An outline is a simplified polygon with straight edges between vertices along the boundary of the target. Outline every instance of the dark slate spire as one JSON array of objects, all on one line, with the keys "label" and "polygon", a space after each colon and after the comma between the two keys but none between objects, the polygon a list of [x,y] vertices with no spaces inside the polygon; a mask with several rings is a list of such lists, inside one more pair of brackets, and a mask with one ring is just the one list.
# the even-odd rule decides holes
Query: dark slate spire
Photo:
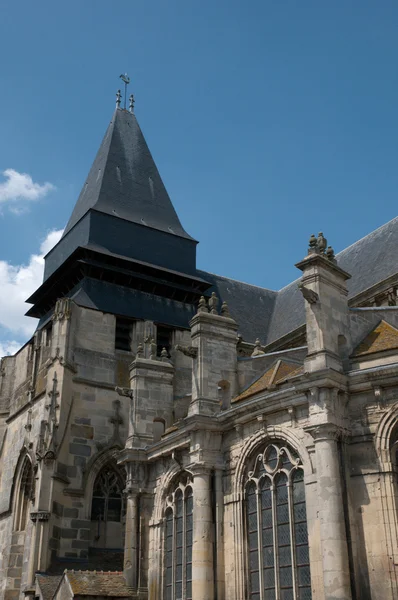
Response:
[{"label": "dark slate spire", "polygon": [[133,112],[117,108],[112,119],[65,230],[64,236],[78,223],[90,209],[94,210],[135,223],[176,235],[184,238],[191,239],[182,226],[163,183],[135,116]]},{"label": "dark slate spire", "polygon": [[61,240],[45,257],[44,282],[28,301],[33,304],[28,314],[45,320],[50,315],[58,298],[70,297],[78,304],[103,311],[138,319],[151,319],[167,325],[187,327],[198,300],[211,284],[196,275],[196,242],[183,228],[175,211],[133,112],[134,98],[130,98],[130,110],[120,108],[120,91],[116,98],[117,105],[114,114]]}]

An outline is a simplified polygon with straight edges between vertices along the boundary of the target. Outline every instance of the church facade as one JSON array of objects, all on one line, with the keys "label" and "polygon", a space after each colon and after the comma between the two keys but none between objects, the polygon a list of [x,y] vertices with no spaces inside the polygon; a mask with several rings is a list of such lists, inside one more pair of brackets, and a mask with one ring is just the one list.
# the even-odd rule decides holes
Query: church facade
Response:
[{"label": "church facade", "polygon": [[196,266],[196,241],[183,230],[133,112],[121,109],[119,96],[116,109],[60,242],[46,255],[43,285],[30,297],[30,316],[40,319],[36,333],[15,355],[2,358],[0,385],[0,600],[61,600],[85,596],[132,598],[147,600],[391,600],[398,598],[398,470],[397,465],[398,417],[398,217],[335,256],[322,233],[311,238],[297,257],[300,279],[277,292],[201,271]]}]

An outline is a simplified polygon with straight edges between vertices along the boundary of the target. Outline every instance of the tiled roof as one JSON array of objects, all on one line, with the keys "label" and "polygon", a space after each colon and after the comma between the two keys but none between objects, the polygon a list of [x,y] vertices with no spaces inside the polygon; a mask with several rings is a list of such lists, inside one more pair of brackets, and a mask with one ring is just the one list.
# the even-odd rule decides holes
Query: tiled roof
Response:
[{"label": "tiled roof", "polygon": [[383,320],[363,339],[363,340],[355,349],[352,356],[361,356],[393,349],[398,349],[398,330]]},{"label": "tiled roof", "polygon": [[234,402],[245,399],[258,393],[266,390],[275,385],[281,384],[287,379],[300,374],[303,372],[303,366],[281,360],[278,360],[275,364],[262,375],[236,398],[231,401]]},{"label": "tiled roof", "polygon": [[37,582],[44,600],[52,600],[59,583],[62,577],[58,575],[57,576],[51,575],[37,574],[36,577]]},{"label": "tiled roof", "polygon": [[122,572],[109,572],[87,571],[77,571],[65,570],[64,577],[68,580],[74,595],[100,596],[121,597],[130,597],[132,593],[132,589],[127,586]]}]

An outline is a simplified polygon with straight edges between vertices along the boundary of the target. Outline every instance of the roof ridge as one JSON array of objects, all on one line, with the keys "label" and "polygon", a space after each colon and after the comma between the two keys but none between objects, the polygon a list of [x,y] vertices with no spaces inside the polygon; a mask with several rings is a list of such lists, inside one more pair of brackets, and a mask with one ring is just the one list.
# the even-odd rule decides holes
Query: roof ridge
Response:
[{"label": "roof ridge", "polygon": [[336,254],[336,258],[337,257],[344,252],[357,244],[369,236],[377,232],[385,227],[394,221],[398,220],[398,216],[396,216],[385,223],[376,228],[360,238],[348,246],[344,248]]}]

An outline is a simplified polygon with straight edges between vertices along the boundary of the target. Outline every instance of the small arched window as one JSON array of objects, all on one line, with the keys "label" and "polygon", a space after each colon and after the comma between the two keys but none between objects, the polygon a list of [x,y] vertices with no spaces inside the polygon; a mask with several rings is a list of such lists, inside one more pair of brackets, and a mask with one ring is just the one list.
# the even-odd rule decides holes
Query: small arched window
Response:
[{"label": "small arched window", "polygon": [[91,519],[107,522],[120,522],[122,513],[123,487],[123,482],[118,472],[114,469],[112,465],[106,465],[98,474],[95,481],[93,490]]},{"label": "small arched window", "polygon": [[24,531],[28,522],[29,508],[29,504],[33,497],[33,470],[32,463],[29,457],[26,456],[21,467],[19,479],[17,485],[17,490],[15,499],[14,518],[14,531]]},{"label": "small arched window", "polygon": [[164,596],[165,600],[192,600],[192,551],[193,529],[193,491],[188,478],[184,483],[179,483],[167,499],[167,506],[165,512],[165,549]]},{"label": "small arched window", "polygon": [[91,522],[90,545],[97,548],[108,548],[119,549],[123,548],[123,531],[124,501],[123,492],[125,485],[125,481],[122,475],[118,470],[115,463],[110,462],[101,469],[96,477],[93,488],[92,502],[91,507]]},{"label": "small arched window", "polygon": [[294,451],[286,446],[278,443],[271,443],[256,458],[253,470],[248,473],[245,489],[249,579],[249,599],[254,600],[311,600],[311,586],[303,469],[300,460]]}]

